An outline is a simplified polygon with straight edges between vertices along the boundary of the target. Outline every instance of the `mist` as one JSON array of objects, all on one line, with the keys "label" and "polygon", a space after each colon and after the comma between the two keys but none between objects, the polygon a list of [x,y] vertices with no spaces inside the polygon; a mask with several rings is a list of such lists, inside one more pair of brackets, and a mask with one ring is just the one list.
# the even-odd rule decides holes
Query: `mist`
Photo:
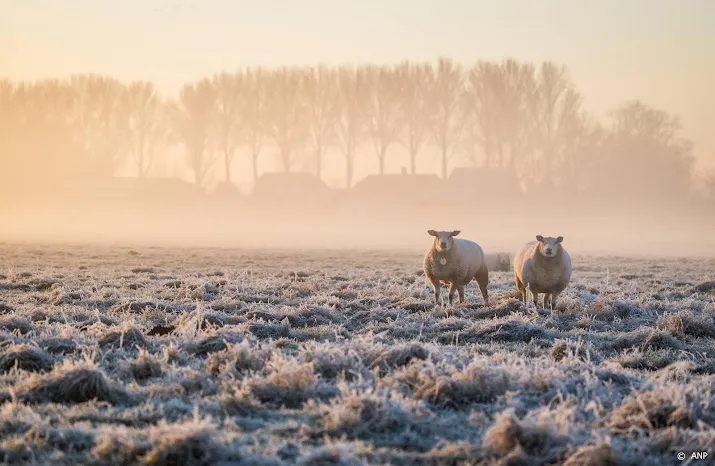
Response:
[{"label": "mist", "polygon": [[[116,24],[133,14],[140,32],[150,25],[156,33],[142,45],[125,38],[133,53],[108,54],[109,44],[121,40],[115,25],[73,42],[88,59],[83,63],[57,38],[77,34],[58,26],[40,31],[38,21],[52,11],[32,13],[15,4],[10,74],[0,81],[0,241],[145,243],[155,245],[257,248],[352,248],[421,250],[431,244],[426,229],[458,229],[489,251],[512,250],[537,235],[563,235],[574,253],[659,256],[711,256],[715,250],[715,172],[710,168],[715,144],[707,126],[713,122],[712,95],[701,81],[685,82],[683,76],[707,76],[713,72],[694,55],[683,55],[663,46],[659,66],[671,62],[672,73],[657,73],[652,57],[635,53],[619,71],[615,56],[647,37],[691,42],[666,20],[665,6],[650,10],[662,27],[660,32],[624,20],[636,10],[606,5],[594,14],[592,28],[606,27],[607,10],[623,17],[611,25],[623,42],[605,38],[598,53],[590,41],[599,31],[576,29],[582,18],[561,3],[562,29],[573,36],[572,46],[545,33],[521,41],[521,33],[465,54],[468,39],[445,41],[451,30],[468,31],[454,10],[434,10],[424,1],[410,14],[416,25],[375,23],[373,60],[348,45],[366,19],[359,16],[340,34],[334,26],[350,17],[347,11],[332,11],[333,23],[318,25],[306,6],[299,23],[272,32],[274,43],[265,39],[266,55],[231,59],[216,33],[237,34],[240,21],[267,20],[258,7],[246,9],[244,19],[219,21],[217,12],[229,6],[201,7],[193,4],[126,6]],[[440,33],[430,32],[429,59],[397,39],[398,32],[415,40],[420,11],[431,11]],[[304,34],[310,27],[323,28],[344,45],[342,56],[335,46],[318,48]],[[169,31],[194,17],[199,35],[191,43]],[[519,26],[505,11],[484,11],[482,34],[501,34],[485,19],[501,17],[515,27]],[[700,22],[695,8],[678,12],[696,31]],[[29,54],[42,42],[44,58],[29,65]],[[270,52],[278,41],[298,59]],[[557,19],[534,16],[537,32]],[[55,46],[69,58],[63,65],[48,51]],[[83,13],[107,14],[106,7],[85,5]],[[185,65],[200,56],[207,58],[191,71]],[[136,60],[153,65],[150,72],[139,71]],[[390,5],[382,15],[397,15],[397,5]],[[171,37],[180,47],[161,45]],[[280,12],[272,20],[287,22]]]}]

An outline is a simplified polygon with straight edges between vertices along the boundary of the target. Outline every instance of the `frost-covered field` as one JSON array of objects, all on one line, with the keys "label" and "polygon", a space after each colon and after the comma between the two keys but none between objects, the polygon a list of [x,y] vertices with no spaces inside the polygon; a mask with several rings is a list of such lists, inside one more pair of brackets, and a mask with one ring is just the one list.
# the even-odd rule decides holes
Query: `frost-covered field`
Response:
[{"label": "frost-covered field", "polygon": [[565,464],[569,465],[638,464],[681,464],[676,453],[706,450],[715,457],[715,283],[715,261],[574,257],[574,277],[553,315],[522,306],[513,296],[513,272],[491,273],[491,306],[485,309],[473,283],[469,286],[466,306],[434,308],[421,270],[422,254],[391,254],[372,252],[261,252],[232,250],[6,245],[0,245],[0,460],[15,464],[266,464],[344,465],[373,464]]}]

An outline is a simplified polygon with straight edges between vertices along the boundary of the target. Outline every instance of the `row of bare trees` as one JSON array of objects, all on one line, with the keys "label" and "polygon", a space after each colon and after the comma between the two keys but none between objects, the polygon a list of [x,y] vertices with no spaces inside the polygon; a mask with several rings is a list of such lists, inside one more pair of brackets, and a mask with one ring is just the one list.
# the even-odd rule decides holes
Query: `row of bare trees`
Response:
[{"label": "row of bare trees", "polygon": [[221,161],[226,182],[230,182],[233,163],[240,151],[249,156],[254,180],[258,177],[258,162],[268,144],[276,148],[280,165],[286,172],[294,169],[300,157],[309,157],[316,176],[321,177],[327,155],[344,157],[346,186],[352,185],[357,154],[374,153],[380,175],[398,145],[407,155],[411,173],[417,172],[418,155],[427,152],[439,157],[442,177],[446,177],[458,157],[476,166],[509,168],[528,183],[574,189],[596,188],[606,181],[611,190],[631,189],[639,171],[648,166],[649,184],[674,186],[681,190],[690,184],[691,145],[678,136],[678,119],[634,100],[615,110],[608,122],[596,122],[582,107],[582,99],[564,67],[548,62],[537,65],[509,59],[499,62],[484,61],[467,68],[443,57],[436,64],[405,62],[392,66],[303,67],[270,69],[251,68],[222,73],[183,85],[175,100],[161,95],[151,82],[122,83],[108,76],[88,75],[30,83],[0,82],[0,170],[11,170],[15,179],[37,179],[84,172],[109,176],[126,160],[131,160],[140,178],[149,175],[158,152],[170,146],[180,145],[197,184],[204,185],[211,170]]}]

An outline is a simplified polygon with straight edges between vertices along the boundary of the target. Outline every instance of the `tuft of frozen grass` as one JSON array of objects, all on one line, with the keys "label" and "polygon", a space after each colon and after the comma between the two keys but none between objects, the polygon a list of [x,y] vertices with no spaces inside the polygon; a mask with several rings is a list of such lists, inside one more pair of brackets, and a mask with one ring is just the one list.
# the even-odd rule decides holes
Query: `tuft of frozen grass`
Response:
[{"label": "tuft of frozen grass", "polygon": [[31,404],[54,403],[83,403],[93,400],[104,401],[114,404],[128,403],[132,398],[120,384],[109,379],[102,370],[92,365],[75,365],[70,363],[55,367],[53,371],[46,375],[33,375],[26,381],[15,387],[13,396],[22,402]]},{"label": "tuft of frozen grass", "polygon": [[36,347],[25,344],[19,345],[3,345],[0,348],[0,371],[7,372],[13,368],[35,372],[44,372],[52,369],[54,362],[51,356],[44,351]]}]

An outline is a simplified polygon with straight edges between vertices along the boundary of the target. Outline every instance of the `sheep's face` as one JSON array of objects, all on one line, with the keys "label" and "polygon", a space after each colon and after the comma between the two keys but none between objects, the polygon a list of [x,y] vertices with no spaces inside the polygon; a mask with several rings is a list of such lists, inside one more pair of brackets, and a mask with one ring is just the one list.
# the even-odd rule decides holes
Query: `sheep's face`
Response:
[{"label": "sheep's face", "polygon": [[428,234],[435,237],[434,242],[434,248],[439,252],[447,252],[451,250],[454,244],[454,240],[453,237],[458,235],[461,232],[459,230],[451,231],[442,231],[428,230]]},{"label": "sheep's face", "polygon": [[509,255],[505,253],[498,253],[497,256],[498,262],[500,266],[504,267],[508,267],[510,262]]},{"label": "sheep's face", "polygon": [[543,256],[548,258],[555,257],[560,251],[563,238],[562,236],[556,237],[544,237],[541,235],[537,235],[536,239],[538,242],[539,251]]}]

